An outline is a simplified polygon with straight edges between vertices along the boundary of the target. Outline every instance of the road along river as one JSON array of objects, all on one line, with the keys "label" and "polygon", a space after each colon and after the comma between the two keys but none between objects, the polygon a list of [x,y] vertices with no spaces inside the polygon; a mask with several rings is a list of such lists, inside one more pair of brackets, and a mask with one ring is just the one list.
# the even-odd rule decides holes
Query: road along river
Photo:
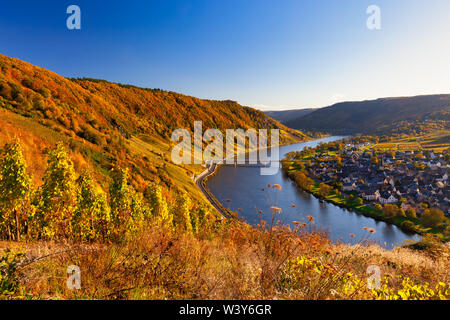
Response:
[{"label": "road along river", "polygon": [[[276,175],[260,175],[260,168],[249,167],[219,166],[214,176],[209,177],[206,186],[214,196],[223,206],[239,213],[249,224],[257,224],[261,217],[259,210],[263,211],[262,218],[267,221],[271,221],[270,202],[267,196],[268,184],[278,184],[282,187],[282,191],[275,191],[271,188],[272,204],[282,209],[279,219],[284,223],[293,226],[293,221],[307,222],[306,216],[314,217],[315,228],[329,233],[330,240],[354,244],[368,238],[376,241],[381,245],[387,248],[392,248],[402,244],[405,240],[418,239],[418,236],[405,234],[400,228],[339,207],[329,203],[319,201],[316,197],[299,189],[281,170]],[[280,147],[280,160],[289,152],[302,150],[305,146],[313,147],[322,142],[327,142],[341,139],[342,137],[333,136],[317,140]],[[362,227],[374,228],[376,232],[372,235]]]}]

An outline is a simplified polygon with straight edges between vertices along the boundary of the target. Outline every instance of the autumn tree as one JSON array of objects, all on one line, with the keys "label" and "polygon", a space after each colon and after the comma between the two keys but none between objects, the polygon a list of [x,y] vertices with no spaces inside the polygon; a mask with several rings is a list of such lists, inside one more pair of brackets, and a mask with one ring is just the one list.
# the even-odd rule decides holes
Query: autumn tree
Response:
[{"label": "autumn tree", "polygon": [[401,206],[406,203],[407,203],[407,199],[403,197],[401,197],[398,202],[398,205]]},{"label": "autumn tree", "polygon": [[197,234],[200,228],[200,222],[199,217],[197,213],[198,212],[191,212],[190,215],[190,217],[192,229],[193,234]]},{"label": "autumn tree", "polygon": [[393,150],[390,150],[386,152],[386,155],[390,156],[391,158],[395,158],[396,154],[397,153]]},{"label": "autumn tree", "polygon": [[421,217],[421,219],[424,225],[428,227],[436,227],[440,225],[441,223],[445,221],[445,216],[444,214],[441,210],[434,208],[430,209],[427,209]]},{"label": "autumn tree", "polygon": [[168,208],[167,202],[162,193],[162,187],[155,183],[150,183],[148,187],[148,199],[151,209],[152,214],[156,221],[166,223],[172,224],[173,217]]},{"label": "autumn tree", "polygon": [[110,195],[111,217],[117,231],[122,232],[127,232],[130,234],[142,227],[147,215],[147,209],[144,203],[142,194],[135,191],[133,187],[129,183],[129,172],[128,168],[122,169],[124,168],[116,167],[113,182],[110,187]]},{"label": "autumn tree", "polygon": [[355,195],[353,194],[351,194],[347,197],[346,202],[346,203],[350,205],[351,204],[353,203],[355,199]]},{"label": "autumn tree", "polygon": [[25,228],[28,216],[28,211],[25,204],[27,199],[29,200],[31,185],[31,179],[26,170],[26,162],[23,156],[21,145],[19,139],[11,144],[7,144],[4,148],[2,157],[0,163],[0,235],[6,235],[11,240],[14,235],[16,241],[20,240],[20,236],[25,232]]},{"label": "autumn tree", "polygon": [[409,207],[406,211],[406,216],[411,219],[411,218],[413,219],[417,217],[415,209],[410,207],[410,209]]},{"label": "autumn tree", "polygon": [[192,225],[190,215],[190,208],[191,200],[185,192],[183,192],[179,194],[178,193],[173,215],[174,219],[174,224],[178,230],[182,230],[188,233],[192,233]]},{"label": "autumn tree", "polygon": [[358,197],[356,199],[356,204],[360,206],[361,204],[362,206],[364,202],[362,198]]},{"label": "autumn tree", "polygon": [[145,221],[149,216],[149,212],[148,208],[145,204],[144,199],[142,193],[138,192],[131,188],[131,212],[132,224],[129,225],[129,231],[135,231],[143,227]]},{"label": "autumn tree", "polygon": [[126,168],[116,168],[115,173],[113,177],[113,182],[110,187],[110,200],[111,212],[112,218],[116,226],[124,226],[122,225],[127,224],[132,217],[132,211],[131,207],[132,203],[132,187],[128,185],[129,174],[129,170]]},{"label": "autumn tree", "polygon": [[298,185],[303,189],[310,191],[314,183],[314,181],[310,178],[306,176],[303,172],[297,172],[295,175],[295,180]]},{"label": "autumn tree", "polygon": [[385,206],[384,204],[383,210],[382,212],[384,216],[389,217],[393,217],[397,216],[397,213],[399,209],[398,206],[397,206],[393,204],[386,204]]},{"label": "autumn tree", "polygon": [[96,187],[91,175],[88,171],[84,171],[77,180],[78,187],[77,192],[77,207],[71,221],[72,233],[75,238],[80,240],[89,241],[99,240],[103,241],[108,237],[110,225],[110,210],[107,202],[106,195],[102,192],[97,192]]},{"label": "autumn tree", "polygon": [[378,203],[374,205],[374,210],[378,212],[381,212],[383,209],[383,207],[379,204]]},{"label": "autumn tree", "polygon": [[443,232],[445,236],[450,237],[450,226],[447,226],[444,230],[444,232]]},{"label": "autumn tree", "polygon": [[402,222],[400,226],[401,226],[401,228],[407,231],[415,231],[415,224],[411,221],[410,220],[406,220]]},{"label": "autumn tree", "polygon": [[324,183],[320,183],[319,188],[319,192],[320,196],[324,197],[324,198],[328,196],[332,190],[332,187]]},{"label": "autumn tree", "polygon": [[339,156],[335,156],[335,159],[337,163],[337,167],[340,168],[343,166],[342,158]]},{"label": "autumn tree", "polygon": [[47,238],[67,237],[70,233],[70,222],[74,211],[76,207],[77,193],[76,177],[72,161],[68,155],[67,151],[62,143],[58,143],[55,149],[49,152],[48,166],[44,175],[44,183],[42,187],[39,205],[39,212],[38,216],[41,235]]},{"label": "autumn tree", "polygon": [[203,225],[208,222],[209,218],[212,216],[211,210],[206,205],[202,204],[203,205],[200,205],[197,211],[197,215],[199,220],[199,224],[202,225]]}]

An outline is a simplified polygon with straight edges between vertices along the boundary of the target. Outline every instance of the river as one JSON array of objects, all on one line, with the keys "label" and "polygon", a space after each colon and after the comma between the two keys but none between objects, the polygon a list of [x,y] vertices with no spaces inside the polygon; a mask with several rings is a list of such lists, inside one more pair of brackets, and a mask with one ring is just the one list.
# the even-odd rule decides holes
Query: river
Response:
[{"label": "river", "polygon": [[[260,168],[221,166],[214,175],[208,179],[207,186],[211,192],[225,207],[237,212],[250,224],[257,224],[261,217],[259,210],[263,211],[262,218],[267,221],[271,221],[270,206],[274,205],[281,208],[283,212],[278,216],[282,223],[293,225],[293,221],[308,222],[306,216],[312,216],[314,220],[314,226],[308,226],[328,233],[329,238],[333,241],[354,244],[367,239],[374,240],[382,246],[389,249],[400,245],[406,240],[418,239],[418,235],[408,235],[396,226],[385,223],[339,207],[329,203],[321,202],[314,196],[301,190],[282,172],[281,167],[277,174],[268,176],[260,175]],[[302,150],[306,146],[313,147],[322,142],[336,141],[344,137],[333,136],[322,139],[284,146],[280,146],[280,160],[289,152]],[[283,188],[280,192],[271,188],[272,205],[268,199],[268,184],[278,184]],[[362,227],[374,228],[376,232],[372,235]]]}]

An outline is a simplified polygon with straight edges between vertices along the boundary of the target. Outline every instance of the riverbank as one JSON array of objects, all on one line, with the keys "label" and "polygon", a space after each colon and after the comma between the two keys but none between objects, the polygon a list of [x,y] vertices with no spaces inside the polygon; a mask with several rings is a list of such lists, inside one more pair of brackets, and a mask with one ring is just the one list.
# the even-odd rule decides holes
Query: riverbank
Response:
[{"label": "riverbank", "polygon": [[[240,166],[233,166],[223,165],[220,169],[209,172],[206,187],[214,196],[218,200],[236,216],[236,212],[250,225],[256,225],[262,220],[271,221],[270,206],[275,205],[283,210],[283,214],[276,218],[283,224],[295,229],[295,221],[307,221],[309,216],[314,218],[315,228],[328,234],[330,240],[336,243],[358,244],[360,240],[369,238],[387,248],[393,249],[407,241],[418,241],[420,237],[408,235],[399,228],[383,222],[378,222],[374,219],[357,214],[337,206],[326,203],[320,203],[316,197],[299,191],[298,187],[281,170],[273,175],[261,175],[259,168]],[[319,144],[339,140],[344,137],[334,136],[280,147],[279,153],[281,159],[291,152],[315,147]],[[283,189],[274,193],[278,194],[267,195],[267,185],[280,185]],[[370,234],[366,228],[373,228],[378,231],[374,234]],[[270,200],[271,196],[275,196],[274,201]]]},{"label": "riverbank", "polygon": [[449,237],[444,235],[441,230],[434,228],[426,228],[421,225],[419,219],[415,218],[399,217],[400,216],[388,217],[383,215],[382,211],[376,209],[365,203],[357,200],[360,199],[355,195],[345,196],[339,191],[326,184],[331,190],[327,196],[324,196],[321,192],[320,187],[320,183],[308,176],[306,172],[301,171],[305,176],[313,182],[312,184],[307,187],[302,186],[295,177],[295,174],[300,171],[291,170],[288,166],[283,166],[282,170],[290,179],[294,181],[297,187],[323,201],[327,202],[350,211],[352,211],[375,220],[384,222],[398,227],[406,233],[422,235],[431,234],[435,235],[441,242],[449,242]]},{"label": "riverbank", "polygon": [[[194,176],[194,181],[198,188],[203,194],[210,203],[223,217],[228,218],[236,216],[232,211],[224,207],[222,203],[216,199],[216,198],[209,190],[206,185],[208,179],[214,176],[221,165],[223,165],[226,159],[218,162],[212,162],[210,166],[205,170],[197,176]],[[315,138],[311,138],[303,141],[296,141],[296,142],[280,144],[279,147],[301,143],[315,140]],[[247,157],[248,154],[252,152],[257,152],[261,150],[269,149],[269,147],[265,147],[263,148],[257,148],[253,150],[244,152],[246,153],[243,154]],[[323,137],[327,137],[329,135],[323,135]],[[235,157],[239,156],[235,153]]]},{"label": "riverbank", "polygon": [[231,216],[231,212],[227,209],[223,207],[223,206],[214,196],[208,189],[206,186],[207,179],[211,176],[213,176],[221,163],[212,163],[210,167],[194,178],[195,183],[199,189],[210,203],[224,218],[228,218]]}]

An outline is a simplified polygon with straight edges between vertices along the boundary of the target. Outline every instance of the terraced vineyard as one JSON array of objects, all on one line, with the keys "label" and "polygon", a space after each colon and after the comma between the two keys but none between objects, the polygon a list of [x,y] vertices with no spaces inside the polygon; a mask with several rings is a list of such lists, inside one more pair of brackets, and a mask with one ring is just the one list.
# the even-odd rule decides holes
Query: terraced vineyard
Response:
[{"label": "terraced vineyard", "polygon": [[386,151],[390,150],[403,152],[404,151],[410,151],[431,150],[435,152],[440,153],[446,150],[450,147],[450,130],[443,130],[424,135],[410,136],[398,139],[397,140],[383,143],[378,143],[374,148],[380,151]]}]

